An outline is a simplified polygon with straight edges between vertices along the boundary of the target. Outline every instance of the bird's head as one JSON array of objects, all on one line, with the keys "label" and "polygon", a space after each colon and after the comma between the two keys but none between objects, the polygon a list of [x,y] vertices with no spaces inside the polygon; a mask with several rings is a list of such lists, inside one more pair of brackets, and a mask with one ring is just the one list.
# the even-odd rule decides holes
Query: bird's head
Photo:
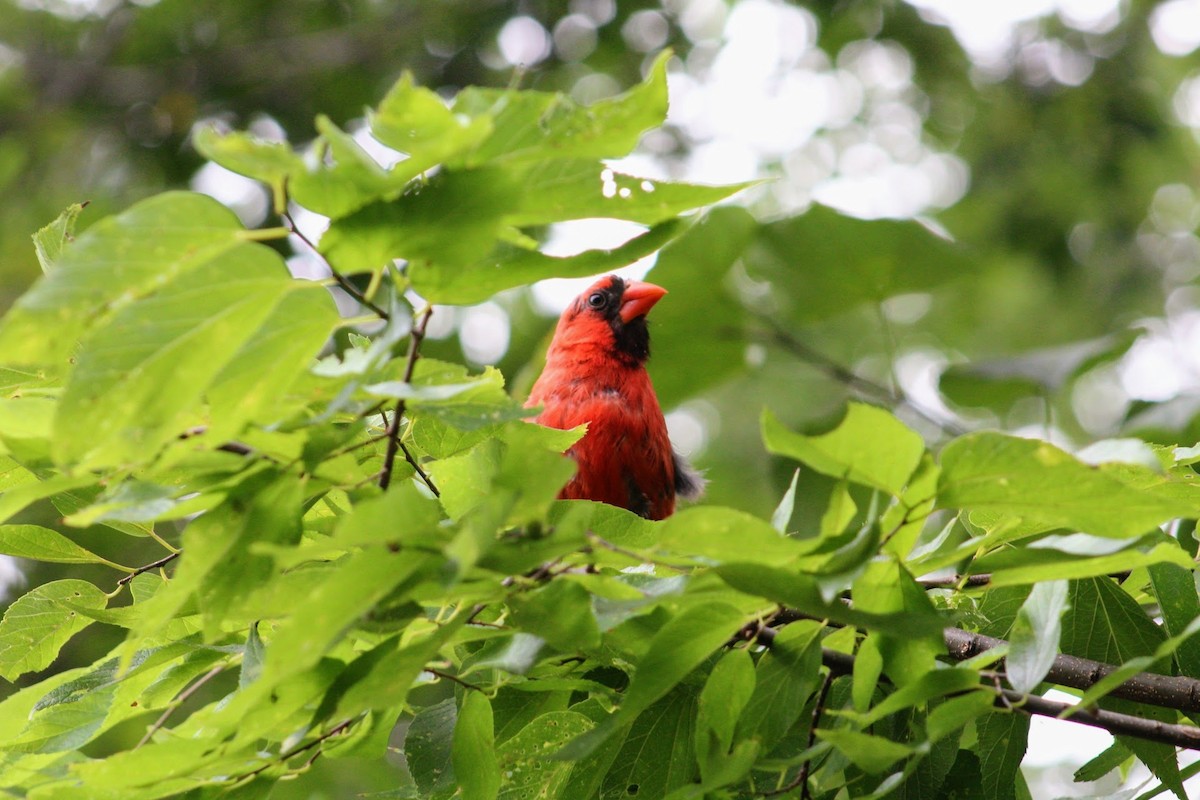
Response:
[{"label": "bird's head", "polygon": [[625,362],[636,364],[642,363],[649,357],[649,336],[645,315],[668,291],[648,282],[623,279],[615,274],[601,278],[576,298],[564,312],[558,326],[554,344],[562,348],[599,347],[610,350],[612,355]]}]

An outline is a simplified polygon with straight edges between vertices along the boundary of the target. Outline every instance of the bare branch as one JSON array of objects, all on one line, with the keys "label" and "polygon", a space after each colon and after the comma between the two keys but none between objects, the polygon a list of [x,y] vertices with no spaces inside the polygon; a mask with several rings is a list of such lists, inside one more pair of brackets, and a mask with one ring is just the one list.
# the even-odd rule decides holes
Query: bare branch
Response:
[{"label": "bare branch", "polygon": [[149,741],[155,733],[162,728],[173,713],[196,692],[208,682],[224,671],[227,666],[223,663],[214,667],[181,692],[149,728],[133,749],[138,749]]},{"label": "bare branch", "polygon": [[[927,589],[945,588],[950,589],[978,588],[989,585],[992,579],[992,573],[979,573],[968,575],[956,575],[943,578],[929,578],[919,579],[917,583]],[[1110,574],[1106,576],[1119,581],[1125,580],[1130,574],[1129,570]]]},{"label": "bare branch", "polygon": [[285,210],[280,214],[288,225],[291,233],[295,235],[305,244],[322,260],[339,286],[357,302],[371,311],[385,321],[390,319],[390,314],[368,298],[344,275],[334,267],[311,240],[302,232],[289,211]]},{"label": "bare branch", "polygon": [[[1111,696],[1189,713],[1200,712],[1200,680],[1183,676],[1171,676],[1142,672],[1133,676],[1110,691]],[[1047,682],[1082,690],[1088,689],[1119,668],[1119,666],[1060,653],[1055,659],[1045,679]],[[943,637],[950,657],[956,660],[967,660],[1002,645],[1007,645],[1007,641],[948,626],[943,631]],[[834,628],[841,626],[796,609],[784,608],[772,620],[772,625],[779,626],[802,619],[822,621]],[[773,640],[776,631],[765,628],[758,633],[757,640],[768,646]]]},{"label": "bare branch", "polygon": [[439,678],[451,681],[460,685],[467,689],[483,693],[483,688],[470,683],[452,674],[434,668],[426,667],[423,670]]},{"label": "bare branch", "polygon": [[[397,402],[385,431],[388,443],[383,466],[379,478],[379,487],[385,491],[390,484],[395,458],[401,446],[399,427],[405,410],[405,401],[402,397]],[[419,357],[419,351],[433,309],[430,304],[419,316],[411,332],[405,372],[402,379],[404,383],[410,383]]]},{"label": "bare branch", "polygon": [[[237,775],[232,782],[236,783],[255,776],[275,765],[285,763],[290,759],[319,745],[331,738],[347,731],[360,717],[345,720],[310,742],[295,747],[283,753],[279,757],[251,771]],[[307,762],[306,766],[310,765],[315,757]]]},{"label": "bare branch", "polygon": [[[1007,689],[994,688],[981,684],[982,688],[995,692],[995,706],[1033,715],[1059,719],[1102,729],[1116,735],[1125,735],[1187,749],[1200,750],[1200,729],[1192,726],[1162,722],[1099,709],[1090,710]],[[822,662],[829,669],[843,675],[853,673],[854,657],[844,653],[822,649]]]},{"label": "bare branch", "polygon": [[[1190,713],[1200,711],[1200,680],[1182,676],[1168,676],[1144,672],[1131,677],[1110,692],[1111,696]],[[1114,665],[1068,655],[1058,655],[1045,678],[1048,682],[1079,689],[1086,690],[1120,667]],[[1007,641],[948,627],[943,634],[951,657],[957,660],[965,660],[1007,643]]]},{"label": "bare branch", "polygon": [[163,567],[182,555],[182,551],[174,551],[155,561],[137,568],[128,574],[119,579],[117,583],[117,589],[129,583],[139,575]]}]

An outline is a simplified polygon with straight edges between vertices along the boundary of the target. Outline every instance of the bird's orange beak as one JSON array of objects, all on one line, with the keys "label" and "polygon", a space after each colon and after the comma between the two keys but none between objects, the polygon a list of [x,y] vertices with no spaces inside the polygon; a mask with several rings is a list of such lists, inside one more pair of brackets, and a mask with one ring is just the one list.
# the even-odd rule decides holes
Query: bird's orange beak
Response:
[{"label": "bird's orange beak", "polygon": [[637,281],[628,281],[622,295],[619,315],[623,323],[628,323],[637,317],[646,315],[650,310],[668,291],[661,287],[647,282]]}]

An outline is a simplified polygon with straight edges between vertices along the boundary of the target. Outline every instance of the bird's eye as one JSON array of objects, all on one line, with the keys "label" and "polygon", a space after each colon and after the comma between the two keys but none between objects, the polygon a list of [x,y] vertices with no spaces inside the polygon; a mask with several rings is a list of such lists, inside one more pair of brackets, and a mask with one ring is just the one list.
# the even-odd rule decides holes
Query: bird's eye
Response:
[{"label": "bird's eye", "polygon": [[587,303],[593,308],[599,309],[605,305],[606,299],[603,293],[597,292],[591,294],[588,298]]}]

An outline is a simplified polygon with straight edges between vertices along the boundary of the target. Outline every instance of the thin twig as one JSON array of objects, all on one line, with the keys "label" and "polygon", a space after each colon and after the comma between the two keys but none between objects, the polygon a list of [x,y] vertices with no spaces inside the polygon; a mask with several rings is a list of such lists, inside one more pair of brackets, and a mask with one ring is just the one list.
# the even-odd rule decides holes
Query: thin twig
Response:
[{"label": "thin twig", "polygon": [[163,557],[155,561],[137,568],[128,574],[118,580],[117,585],[118,589],[132,581],[137,576],[161,567],[171,562],[177,558],[182,554],[182,550],[170,553]]},{"label": "thin twig", "polygon": [[588,539],[599,546],[642,563],[650,563],[680,572],[690,572],[692,568],[646,557],[609,541],[589,530],[586,535]]},{"label": "thin twig", "polygon": [[[226,452],[244,457],[256,454],[255,449],[248,445],[240,442],[233,441],[229,441],[216,446],[215,450]],[[207,426],[200,425],[189,428],[178,435],[178,440],[186,440],[204,434],[207,430]],[[273,461],[272,457],[265,454],[259,454]]]},{"label": "thin twig", "polygon": [[290,759],[319,745],[331,738],[344,732],[358,720],[354,718],[345,720],[312,741],[295,747],[279,756],[276,760],[267,763],[251,771],[237,775],[233,780],[233,784],[258,775],[278,763],[284,763]]},{"label": "thin twig", "polygon": [[356,301],[371,311],[385,321],[390,319],[390,314],[368,298],[344,275],[334,267],[311,240],[302,232],[289,211],[285,209],[280,215],[287,223],[291,233],[295,235],[315,253],[324,263],[339,286]]},{"label": "thin twig", "polygon": [[465,688],[479,692],[483,692],[482,688],[466,681],[456,676],[446,672],[425,666],[424,671],[440,678],[448,680],[458,684]]},{"label": "thin twig", "polygon": [[959,436],[969,432],[961,426],[944,418],[901,393],[858,375],[840,364],[803,343],[775,321],[765,320],[770,327],[770,339],[801,360],[820,370],[836,381],[864,396],[895,406],[903,406],[950,436]]},{"label": "thin twig", "polygon": [[226,664],[222,663],[214,667],[181,692],[150,727],[145,734],[134,747],[135,750],[149,742],[153,735],[164,726],[166,722],[173,713],[196,692],[208,682],[225,670]]},{"label": "thin twig", "polygon": [[399,446],[401,451],[404,455],[407,462],[413,467],[417,474],[436,497],[440,497],[440,492],[435,485],[432,480],[415,459],[403,441],[399,441]]},{"label": "thin twig", "polygon": [[[924,578],[916,581],[919,585],[927,589],[948,588],[952,589],[977,588],[989,585],[992,579],[992,573],[978,573],[967,575],[956,575],[943,578]],[[1129,577],[1130,571],[1111,573],[1106,576],[1119,582]]]},{"label": "thin twig", "polygon": [[[397,402],[385,431],[388,443],[383,466],[379,478],[380,489],[386,490],[390,484],[395,459],[400,447],[400,437],[399,426],[405,410],[405,401],[402,397]],[[404,383],[410,383],[419,357],[419,349],[425,335],[426,328],[434,308],[430,304],[419,316],[411,332],[405,371],[402,379]]]},{"label": "thin twig", "polygon": [[[816,732],[832,683],[836,676],[831,669],[825,676],[814,707],[806,749],[811,749],[814,745],[816,738]],[[802,785],[802,800],[811,800],[811,794],[808,783],[812,759],[804,761],[795,779],[782,788],[763,793],[764,797],[786,793]]]}]

